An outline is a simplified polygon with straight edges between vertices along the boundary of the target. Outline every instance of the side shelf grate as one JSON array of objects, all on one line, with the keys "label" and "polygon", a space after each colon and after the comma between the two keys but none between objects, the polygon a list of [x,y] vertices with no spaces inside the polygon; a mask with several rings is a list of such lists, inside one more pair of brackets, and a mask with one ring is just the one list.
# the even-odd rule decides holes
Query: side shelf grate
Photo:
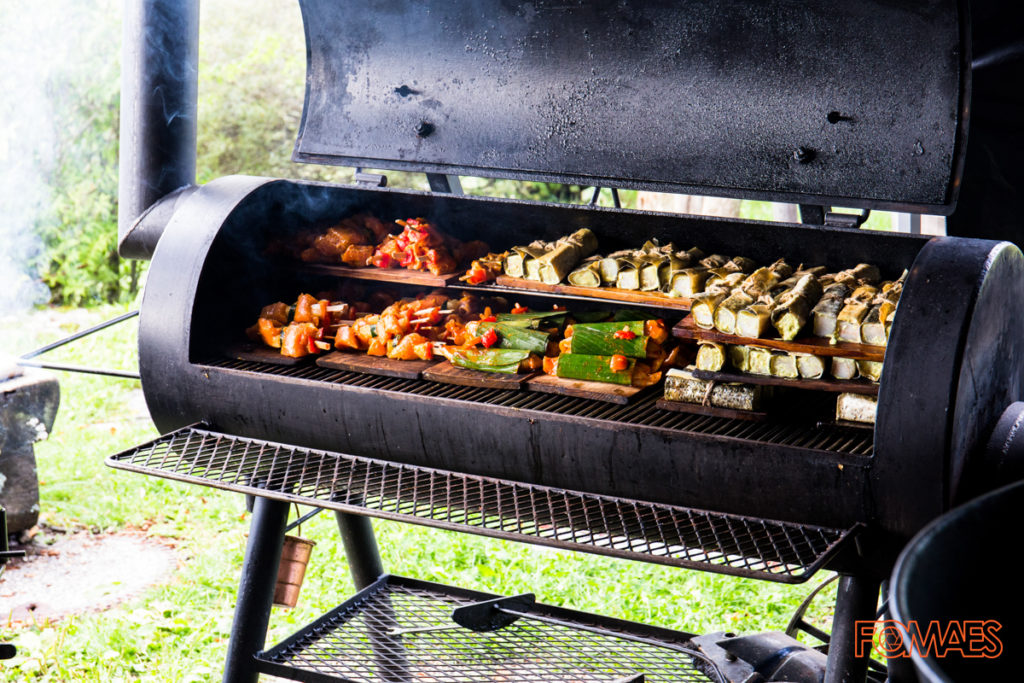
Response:
[{"label": "side shelf grate", "polygon": [[271,649],[255,656],[261,672],[302,681],[367,683],[409,681],[430,681],[434,683],[479,683],[485,681],[504,681],[510,683],[610,683],[629,680],[642,673],[647,683],[708,683],[722,680],[715,666],[696,650],[685,645],[690,635],[537,604],[528,614],[544,618],[557,618],[561,625],[523,617],[499,630],[479,632],[458,628],[392,635],[392,629],[415,629],[454,626],[450,616],[454,607],[495,597],[486,594],[387,575],[339,607]]},{"label": "side shelf grate", "polygon": [[782,522],[558,489],[310,449],[224,434],[191,425],[109,458],[107,464],[115,468],[308,505],[549,546],[795,584],[811,577],[855,531]]}]

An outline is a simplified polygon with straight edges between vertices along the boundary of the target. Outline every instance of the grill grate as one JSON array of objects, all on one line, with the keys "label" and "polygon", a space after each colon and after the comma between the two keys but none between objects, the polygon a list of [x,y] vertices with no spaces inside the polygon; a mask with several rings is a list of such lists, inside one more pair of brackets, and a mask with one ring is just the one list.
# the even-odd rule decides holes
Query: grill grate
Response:
[{"label": "grill grate", "polygon": [[801,422],[754,422],[661,410],[655,405],[660,396],[651,394],[625,406],[582,398],[503,389],[482,389],[470,391],[463,387],[416,379],[395,379],[354,372],[324,369],[314,365],[285,367],[252,361],[222,359],[206,363],[208,367],[259,373],[395,392],[575,416],[698,434],[740,438],[745,440],[854,455],[869,456],[873,455],[873,431],[832,425]]},{"label": "grill grate", "polygon": [[[652,637],[652,632],[672,635],[664,630],[557,609],[560,621],[573,620],[590,628],[584,630],[523,618],[497,631],[480,633],[460,628],[396,636],[387,634],[391,628],[416,628],[454,624],[450,617],[453,607],[495,597],[389,575],[272,649],[257,655],[257,667],[265,673],[306,681],[346,681],[354,683],[429,681],[436,683],[481,683],[492,681],[523,683],[581,683],[618,681],[643,672],[648,683],[695,683],[721,680],[717,670],[700,654],[681,645],[685,635],[663,640]],[[551,609],[538,605],[530,612],[548,617]],[[602,620],[599,634],[587,621]],[[645,643],[623,638],[622,633],[646,639]]]},{"label": "grill grate", "polygon": [[808,579],[852,534],[848,531],[760,519],[570,491],[308,449],[222,434],[192,425],[107,459],[111,467],[299,503],[503,538],[664,564],[795,583]]}]

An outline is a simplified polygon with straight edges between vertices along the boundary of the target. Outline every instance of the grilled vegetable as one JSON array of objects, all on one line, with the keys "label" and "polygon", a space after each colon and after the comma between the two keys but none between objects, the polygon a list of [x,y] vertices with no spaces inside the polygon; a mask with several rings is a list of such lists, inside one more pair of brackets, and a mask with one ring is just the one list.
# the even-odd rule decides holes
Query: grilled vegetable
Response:
[{"label": "grilled vegetable", "polygon": [[837,283],[829,286],[825,289],[822,297],[812,311],[813,315],[813,332],[814,336],[830,338],[835,333],[838,315],[844,306],[846,298],[852,293],[851,287],[845,283]]},{"label": "grilled vegetable", "polygon": [[645,358],[648,354],[648,347],[651,340],[645,333],[645,321],[633,321],[631,322],[618,322],[577,324],[572,326],[569,346],[571,354],[598,355],[608,355],[619,354],[633,358]]},{"label": "grilled vegetable", "polygon": [[714,313],[714,327],[725,334],[733,334],[736,329],[736,325],[737,315],[739,311],[754,303],[754,298],[740,290],[735,290],[716,307]]},{"label": "grilled vegetable", "polygon": [[772,352],[768,349],[757,347],[749,347],[748,360],[749,367],[748,372],[755,374],[768,376],[771,375],[771,364]]},{"label": "grilled vegetable", "polygon": [[848,393],[840,393],[837,399],[836,412],[836,420],[842,420],[874,424],[876,420],[878,402],[877,398],[860,394]]},{"label": "grilled vegetable", "polygon": [[536,259],[540,262],[540,280],[547,284],[556,284],[562,281],[568,274],[576,263],[596,250],[598,245],[596,236],[588,228],[583,228],[557,241],[551,250]]},{"label": "grilled vegetable", "polygon": [[586,260],[568,275],[568,282],[574,286],[591,287],[599,287],[602,282],[600,263],[596,258]]},{"label": "grilled vegetable", "polygon": [[661,275],[663,271],[667,272],[668,262],[667,258],[660,256],[647,256],[644,263],[639,269],[639,287],[640,291],[656,291],[662,286]]},{"label": "grilled vegetable", "polygon": [[809,274],[800,278],[799,282],[790,290],[780,296],[772,312],[772,323],[783,340],[793,340],[803,327],[810,315],[812,310],[822,295],[822,289],[815,276]]},{"label": "grilled vegetable", "polygon": [[[623,385],[631,385],[633,380],[633,371],[637,362],[635,358],[626,358],[622,356],[616,359],[615,366],[620,369],[613,369],[613,357],[604,355],[563,354],[558,357],[554,373],[559,377],[582,380],[612,383]],[[620,359],[625,359],[624,365]]]},{"label": "grilled vegetable", "polygon": [[754,304],[736,313],[735,333],[740,336],[751,338],[758,338],[762,337],[770,325],[771,307],[765,304]]},{"label": "grilled vegetable", "polygon": [[539,312],[496,314],[496,321],[502,324],[535,329],[542,328],[556,328],[561,329],[565,322],[568,313],[564,311],[550,311],[546,312]]},{"label": "grilled vegetable", "polygon": [[726,358],[726,349],[723,345],[711,342],[702,342],[699,346],[696,358],[696,367],[700,370],[716,372],[721,370],[724,367]]},{"label": "grilled vegetable", "polygon": [[795,356],[784,352],[778,352],[771,355],[770,364],[771,375],[776,377],[794,379],[799,377],[799,372],[797,368],[797,361]]},{"label": "grilled vegetable", "polygon": [[730,364],[737,370],[741,372],[750,372],[750,347],[743,345],[733,345],[728,347],[728,352]]},{"label": "grilled vegetable", "polygon": [[857,378],[858,372],[857,361],[849,358],[833,357],[831,367],[831,372],[832,376],[838,379],[847,380]]},{"label": "grilled vegetable", "polygon": [[619,268],[615,283],[615,286],[621,289],[634,290],[638,290],[640,286],[640,281],[639,268],[644,264],[640,258],[634,257],[619,259]]},{"label": "grilled vegetable", "polygon": [[796,354],[796,359],[797,367],[800,377],[807,379],[818,379],[824,376],[825,368],[824,358],[810,354]]},{"label": "grilled vegetable", "polygon": [[714,313],[717,308],[729,295],[727,290],[723,289],[715,289],[695,295],[691,304],[691,313],[696,324],[705,329],[710,329],[714,328]]},{"label": "grilled vegetable", "polygon": [[491,343],[497,342],[498,348],[505,349],[518,349],[525,350],[540,354],[544,354],[548,349],[550,338],[548,333],[517,325],[500,322],[481,322],[476,330],[483,340],[486,335],[495,333],[497,338]]},{"label": "grilled vegetable", "polygon": [[445,347],[444,354],[453,365],[467,369],[514,374],[519,371],[521,364],[529,358],[530,352],[525,350],[511,349],[483,349],[456,347]]},{"label": "grilled vegetable", "polygon": [[670,289],[670,293],[678,296],[690,298],[703,291],[705,283],[710,275],[709,269],[702,267],[686,268],[673,274],[671,278]]},{"label": "grilled vegetable", "polygon": [[882,362],[866,360],[857,360],[857,368],[860,375],[869,379],[873,382],[878,382],[882,373],[883,366]]},{"label": "grilled vegetable", "polygon": [[737,410],[758,410],[771,394],[771,387],[734,383],[723,383],[699,379],[693,376],[692,372],[694,368],[691,366],[686,369],[671,369],[666,375],[664,398],[671,401],[727,408]]},{"label": "grilled vegetable", "polygon": [[881,320],[881,305],[876,305],[871,308],[861,324],[860,329],[860,336],[862,341],[867,344],[882,346],[887,345],[887,338],[884,324]]}]

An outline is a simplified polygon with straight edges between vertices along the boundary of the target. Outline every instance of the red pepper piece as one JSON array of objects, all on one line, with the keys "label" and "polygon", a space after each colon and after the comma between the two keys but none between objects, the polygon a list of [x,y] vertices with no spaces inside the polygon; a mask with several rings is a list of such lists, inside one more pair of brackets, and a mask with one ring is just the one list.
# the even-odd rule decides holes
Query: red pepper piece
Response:
[{"label": "red pepper piece", "polygon": [[618,354],[611,356],[609,367],[614,372],[619,372],[628,369],[629,365],[628,359],[624,355]]},{"label": "red pepper piece", "polygon": [[487,272],[483,269],[478,267],[470,270],[467,279],[467,283],[474,285],[481,284],[487,280]]},{"label": "red pepper piece", "polygon": [[628,329],[624,329],[617,331],[613,334],[613,338],[617,339],[626,340],[631,340],[637,338],[637,334]]},{"label": "red pepper piece", "polygon": [[480,322],[497,322],[497,320],[496,316],[492,315],[485,315],[480,318]]},{"label": "red pepper piece", "polygon": [[485,348],[489,348],[498,342],[498,334],[494,328],[490,328],[484,332],[480,339],[482,344]]},{"label": "red pepper piece", "polygon": [[524,314],[529,312],[529,307],[521,306],[517,303],[511,310],[511,314]]}]

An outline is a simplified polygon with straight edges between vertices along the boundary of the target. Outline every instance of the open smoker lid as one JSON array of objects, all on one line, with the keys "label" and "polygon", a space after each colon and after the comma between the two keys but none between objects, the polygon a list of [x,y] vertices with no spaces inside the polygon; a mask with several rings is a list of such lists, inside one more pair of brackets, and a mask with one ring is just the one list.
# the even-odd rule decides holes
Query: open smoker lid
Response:
[{"label": "open smoker lid", "polygon": [[452,174],[490,176],[807,203],[950,213],[955,203],[961,170],[969,93],[968,49],[963,8],[957,0],[564,0],[553,1],[397,0],[371,3],[300,0],[306,30],[308,59],[306,102],[294,156],[297,161]]}]

